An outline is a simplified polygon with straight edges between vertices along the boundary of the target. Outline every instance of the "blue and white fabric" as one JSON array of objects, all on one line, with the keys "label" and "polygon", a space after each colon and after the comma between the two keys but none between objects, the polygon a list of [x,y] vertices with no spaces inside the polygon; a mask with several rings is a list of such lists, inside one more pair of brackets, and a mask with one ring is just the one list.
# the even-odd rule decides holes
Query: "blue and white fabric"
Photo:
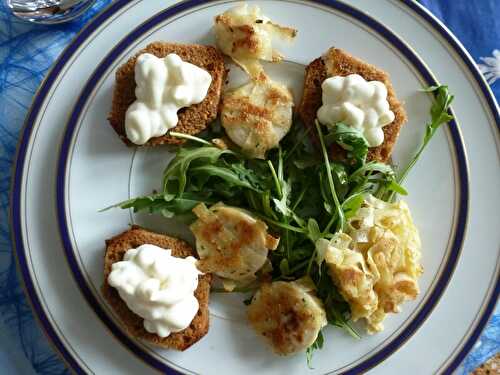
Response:
[{"label": "blue and white fabric", "polygon": [[[9,224],[9,194],[12,165],[14,161],[16,146],[26,113],[37,88],[55,59],[72,38],[94,14],[108,4],[111,0],[98,0],[85,16],[68,24],[53,26],[43,26],[24,23],[14,18],[0,0],[0,369],[3,374],[65,374],[70,372],[52,349],[47,339],[37,324],[22,290],[13,255]],[[419,0],[422,4],[433,12],[458,37],[474,58],[498,99],[500,98],[500,0]],[[462,374],[467,374],[500,350],[500,312],[498,308],[496,312],[471,353],[467,357],[458,372]]]}]

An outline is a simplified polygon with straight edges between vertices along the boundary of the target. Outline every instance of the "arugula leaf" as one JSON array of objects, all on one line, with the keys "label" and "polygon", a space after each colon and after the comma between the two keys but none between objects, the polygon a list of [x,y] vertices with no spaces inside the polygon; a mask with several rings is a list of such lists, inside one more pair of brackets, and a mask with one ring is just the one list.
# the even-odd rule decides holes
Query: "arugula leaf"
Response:
[{"label": "arugula leaf", "polygon": [[[268,152],[266,160],[249,159],[238,151],[236,147],[225,149],[216,146],[212,138],[216,134],[209,131],[200,137],[171,132],[170,134],[190,141],[178,149],[174,158],[164,172],[161,192],[129,200],[114,206],[179,218],[195,219],[191,211],[199,202],[209,205],[219,202],[244,209],[268,224],[270,233],[281,238],[277,249],[269,253],[272,280],[292,281],[308,276],[312,279],[318,298],[322,301],[329,324],[344,329],[355,337],[360,337],[350,325],[351,312],[349,304],[339,292],[328,271],[328,265],[324,262],[314,262],[321,252],[316,245],[318,240],[335,238],[335,233],[343,230],[346,220],[353,216],[362,205],[366,194],[372,194],[385,200],[392,200],[396,194],[407,194],[401,183],[441,124],[452,119],[447,110],[453,98],[444,85],[427,89],[437,97],[431,109],[431,116],[422,145],[414,159],[398,178],[391,166],[374,161],[367,162],[368,144],[362,133],[340,122],[325,132],[316,121],[317,137],[321,147],[318,153],[307,134],[313,129],[295,125],[277,148]],[[346,151],[347,160],[330,161],[327,147],[335,142]],[[305,352],[309,368],[314,351],[323,348],[324,338],[321,331],[316,340]],[[248,305],[252,298],[243,301]]]},{"label": "arugula leaf", "polygon": [[163,191],[168,192],[174,192],[179,195],[182,195],[185,189],[187,180],[186,173],[192,162],[197,161],[201,163],[213,163],[219,159],[223,154],[235,154],[230,150],[223,150],[213,146],[205,146],[199,147],[180,147],[174,159],[170,162],[163,175]]},{"label": "arugula leaf", "polygon": [[357,166],[365,163],[368,151],[368,143],[366,139],[360,131],[343,123],[338,123],[331,128],[329,133],[325,137],[326,144],[336,143],[347,151],[347,158],[355,160]]},{"label": "arugula leaf", "polygon": [[299,227],[276,220],[278,219],[273,219],[267,216],[261,214],[254,211],[250,211],[254,216],[258,218],[279,229],[290,231],[298,233],[305,234],[307,233],[307,229],[303,228],[304,227]]},{"label": "arugula leaf", "polygon": [[324,213],[324,202],[321,195],[321,187],[318,181],[314,179],[309,179],[302,182],[301,188],[300,186],[295,190],[301,189],[299,193],[302,198],[297,204],[293,204],[293,211],[299,216],[303,218],[314,217],[322,220]]},{"label": "arugula leaf", "polygon": [[272,209],[271,204],[271,195],[270,191],[266,191],[262,193],[261,198],[261,202],[264,215],[275,220],[279,220],[277,216]]},{"label": "arugula leaf", "polygon": [[[430,113],[431,117],[431,121],[426,124],[426,130],[422,144],[413,158],[398,177],[396,181],[400,186],[416,163],[429,142],[441,125],[447,123],[453,119],[453,117],[449,112],[450,106],[455,96],[449,93],[448,86],[442,85],[439,86],[432,86],[424,90],[426,92],[433,93],[435,99],[431,107]],[[386,198],[387,201],[393,201],[397,191],[391,191]]]},{"label": "arugula leaf", "polygon": [[325,164],[326,168],[326,172],[328,179],[330,191],[335,205],[335,207],[339,220],[338,219],[337,231],[343,231],[343,229],[345,224],[345,220],[343,212],[340,204],[337,195],[334,184],[333,179],[330,162],[323,137],[323,134],[318,121],[316,119],[316,126],[321,146]]},{"label": "arugula leaf", "polygon": [[182,198],[173,196],[169,194],[162,194],[154,194],[150,196],[139,197],[124,201],[105,209],[106,210],[110,208],[117,207],[124,209],[132,208],[134,212],[145,211],[151,214],[159,213],[165,217],[170,218],[176,215],[190,213],[193,208],[200,203],[205,203],[212,204],[217,202],[212,201],[205,196],[192,194],[191,193],[185,194]]},{"label": "arugula leaf", "polygon": [[372,161],[363,165],[354,171],[348,178],[351,186],[350,195],[364,192],[365,193],[369,193],[381,199],[392,191],[395,191],[403,195],[407,194],[406,190],[397,183],[395,174],[393,169],[390,165],[374,161]]},{"label": "arugula leaf", "polygon": [[[305,244],[300,244],[293,249],[289,258],[289,263],[295,265],[303,261],[308,259],[312,256],[314,249],[314,245],[309,243],[303,243]],[[294,268],[293,265],[292,268]]]},{"label": "arugula leaf", "polygon": [[301,159],[306,156],[314,156],[314,148],[311,143],[309,135],[313,128],[304,126],[301,122],[293,125],[290,131],[286,137],[282,140],[281,144],[284,151],[284,155],[283,158],[284,162],[288,161],[293,154],[293,159],[296,160]]},{"label": "arugula leaf", "polygon": [[272,176],[275,184],[274,186],[276,190],[279,197],[281,198],[282,194],[281,188],[281,184],[279,180],[278,176],[276,172],[273,164],[271,160],[268,160],[267,162]]},{"label": "arugula leaf", "polygon": [[321,236],[321,232],[319,228],[319,226],[317,222],[314,218],[309,218],[307,224],[308,236],[312,242],[313,243],[315,243]]},{"label": "arugula leaf", "polygon": [[358,183],[366,178],[366,174],[369,173],[369,174],[380,173],[386,176],[393,177],[394,175],[394,171],[390,165],[374,161],[370,161],[360,167],[350,174],[349,179],[350,183]]},{"label": "arugula leaf", "polygon": [[289,207],[291,190],[291,183],[283,180],[280,184],[281,186],[281,197],[279,200],[273,197],[273,202],[278,212],[279,212],[285,217],[289,217],[293,215],[292,211]]},{"label": "arugula leaf", "polygon": [[436,91],[440,86],[441,85],[432,85],[434,86],[429,86],[420,90],[419,91],[428,93]]},{"label": "arugula leaf", "polygon": [[352,195],[348,198],[342,203],[342,208],[344,212],[346,220],[354,216],[359,208],[360,208],[364,200],[364,194],[362,193],[357,193],[353,195]]},{"label": "arugula leaf", "polygon": [[350,309],[349,305],[337,290],[329,274],[326,263],[321,264],[322,270],[317,272],[314,280],[316,287],[317,295],[323,302],[328,323],[335,326],[345,329],[349,333],[356,338],[360,338],[359,334],[355,331],[349,323],[350,315]]},{"label": "arugula leaf", "polygon": [[169,134],[171,136],[178,138],[189,140],[200,143],[206,145],[212,146],[212,143],[209,142],[201,138],[191,135],[182,133],[174,132],[170,131]]},{"label": "arugula leaf", "polygon": [[280,263],[279,266],[280,271],[282,275],[286,276],[290,274],[290,269],[288,260],[285,258],[283,258]]},{"label": "arugula leaf", "polygon": [[[330,168],[332,175],[335,188],[339,201],[343,200],[349,189],[349,177],[347,173],[346,166],[338,162],[330,162]],[[320,180],[327,180],[327,167],[324,163],[320,168]]]},{"label": "arugula leaf", "polygon": [[312,364],[312,359],[313,353],[315,350],[319,350],[323,348],[324,342],[324,337],[321,330],[320,330],[316,339],[313,344],[306,349],[306,355],[307,365],[309,369],[313,369]]},{"label": "arugula leaf", "polygon": [[237,186],[246,188],[257,192],[261,192],[261,190],[253,186],[246,178],[242,178],[241,174],[236,173],[230,168],[223,167],[216,165],[205,164],[200,166],[194,167],[189,170],[189,173],[195,175],[203,175],[208,178],[213,177],[217,177],[222,179],[226,182],[231,186]]},{"label": "arugula leaf", "polygon": [[319,174],[319,182],[320,190],[323,206],[326,212],[330,215],[334,215],[334,210],[335,204],[331,195],[329,185],[324,182],[328,180],[326,169],[325,168],[325,172]]},{"label": "arugula leaf", "polygon": [[312,156],[311,156],[300,159],[295,159],[294,158],[293,163],[296,167],[297,168],[303,170],[316,165],[318,164],[318,162],[316,158]]},{"label": "arugula leaf", "polygon": [[266,175],[260,172],[259,168],[250,166],[243,162],[236,162],[232,163],[228,163],[229,168],[241,179],[246,181],[255,189],[259,191],[270,189],[270,184]]},{"label": "arugula leaf", "polygon": [[386,187],[386,189],[387,189],[393,192],[397,193],[401,195],[408,195],[408,193],[399,183],[392,179]]},{"label": "arugula leaf", "polygon": [[306,181],[306,182],[302,184],[300,191],[295,200],[291,208],[292,211],[295,211],[297,207],[301,204],[303,199],[304,199],[305,195],[309,188],[311,184],[311,182],[310,181]]}]

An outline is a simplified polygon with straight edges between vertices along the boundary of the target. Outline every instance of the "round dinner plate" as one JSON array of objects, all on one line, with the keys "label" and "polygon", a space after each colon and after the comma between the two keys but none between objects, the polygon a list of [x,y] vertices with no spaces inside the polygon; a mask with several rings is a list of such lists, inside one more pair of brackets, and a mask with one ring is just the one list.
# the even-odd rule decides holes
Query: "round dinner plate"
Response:
[{"label": "round dinner plate", "polygon": [[[402,130],[393,155],[395,165],[406,165],[422,141],[432,97],[420,90],[428,85],[447,84],[456,96],[452,110],[456,120],[440,129],[405,183],[410,194],[406,198],[422,237],[424,273],[420,281],[421,292],[417,300],[405,304],[401,313],[387,316],[384,332],[357,340],[331,327],[325,330],[325,347],[314,354],[312,370],[307,368],[304,354],[287,357],[274,356],[246,323],[242,295],[211,295],[209,334],[184,353],[159,349],[128,336],[99,292],[103,281],[104,240],[126,230],[131,223],[191,240],[185,226],[170,220],[115,209],[99,213],[99,209],[158,188],[162,170],[172,155],[167,148],[127,148],[107,123],[115,70],[148,42],[160,40],[183,43],[215,44],[211,27],[215,15],[238,3],[230,0],[167,2],[139,0],[117,0],[97,16],[74,40],[57,61],[36,95],[20,142],[13,183],[12,210],[13,233],[19,265],[33,309],[50,338],[71,369],[78,373],[131,374],[155,372],[202,374],[314,374],[359,373],[369,370],[376,374],[420,374],[452,372],[468,352],[491,314],[499,293],[500,199],[500,124],[498,108],[491,92],[470,58],[453,36],[416,2],[391,0],[312,1],[292,0],[255,1],[267,16],[279,23],[299,29],[295,43],[278,45],[286,58],[281,64],[265,64],[271,77],[291,87],[296,103],[300,98],[305,66],[331,46],[339,47],[388,72],[399,98],[404,102],[409,120]],[[230,66],[229,86],[244,81],[238,67]]]}]

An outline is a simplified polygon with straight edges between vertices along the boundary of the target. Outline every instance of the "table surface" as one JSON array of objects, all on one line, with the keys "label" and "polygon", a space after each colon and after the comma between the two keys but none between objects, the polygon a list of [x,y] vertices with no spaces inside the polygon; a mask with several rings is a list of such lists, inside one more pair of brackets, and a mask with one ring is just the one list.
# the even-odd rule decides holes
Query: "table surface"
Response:
[{"label": "table surface", "polygon": [[[97,0],[91,10],[81,18],[68,24],[53,26],[28,25],[11,16],[4,3],[0,0],[0,368],[7,374],[63,374],[69,372],[54,352],[35,320],[20,285],[12,252],[9,223],[9,198],[11,171],[17,143],[25,116],[37,88],[52,64],[62,50],[89,19],[111,1]],[[473,56],[490,84],[498,101],[500,97],[500,51],[495,48],[500,48],[500,0],[419,0],[450,28]],[[457,372],[465,375],[500,351],[500,312],[498,307],[476,345]]]}]

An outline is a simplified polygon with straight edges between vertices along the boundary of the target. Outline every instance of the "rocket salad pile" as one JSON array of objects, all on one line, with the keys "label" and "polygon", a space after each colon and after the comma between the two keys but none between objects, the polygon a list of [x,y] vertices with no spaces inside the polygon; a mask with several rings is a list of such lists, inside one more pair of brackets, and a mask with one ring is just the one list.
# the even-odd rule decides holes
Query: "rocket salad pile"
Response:
[{"label": "rocket salad pile", "polygon": [[[257,273],[257,284],[233,286],[232,291],[249,291],[261,282],[299,280],[308,284],[323,304],[328,324],[342,328],[355,337],[360,337],[350,324],[353,313],[353,297],[340,281],[335,283],[325,258],[325,246],[340,247],[346,233],[352,235],[355,225],[353,218],[368,207],[366,202],[371,202],[378,207],[395,204],[397,195],[407,195],[402,183],[439,127],[453,118],[448,111],[453,98],[445,85],[426,89],[435,96],[430,112],[431,119],[427,126],[422,145],[410,163],[397,174],[391,165],[367,160],[368,143],[359,131],[341,123],[327,130],[317,123],[315,128],[308,128],[296,123],[277,148],[269,151],[265,160],[249,158],[223,135],[223,131],[216,127],[198,137],[173,132],[169,135],[185,139],[186,143],[177,149],[175,156],[165,169],[160,190],[148,196],[139,197],[119,203],[116,207],[162,215],[169,218],[176,217],[188,222],[196,220],[191,210],[201,204],[208,206],[221,202],[228,206],[240,208],[266,223],[271,234],[280,239],[277,249],[268,253],[269,264]],[[328,151],[334,143],[345,149],[345,159],[332,160]],[[324,337],[320,332],[315,341],[306,351],[309,364],[313,350],[323,348]]]}]

